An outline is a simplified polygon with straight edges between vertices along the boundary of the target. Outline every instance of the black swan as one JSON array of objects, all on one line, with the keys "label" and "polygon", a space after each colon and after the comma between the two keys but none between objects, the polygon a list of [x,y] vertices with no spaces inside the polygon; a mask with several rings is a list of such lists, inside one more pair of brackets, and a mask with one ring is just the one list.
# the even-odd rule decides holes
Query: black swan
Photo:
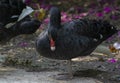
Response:
[{"label": "black swan", "polygon": [[22,34],[31,34],[35,32],[39,27],[41,24],[41,22],[39,20],[30,18],[31,17],[27,16],[25,18],[20,21],[17,22],[10,27],[6,28],[4,25],[0,24],[0,44],[5,44],[7,42],[12,38]]},{"label": "black swan", "polygon": [[112,25],[109,22],[101,20],[97,20],[83,19],[79,19],[73,20],[69,22],[62,24],[61,23],[61,17],[59,9],[56,7],[52,7],[50,11],[50,21],[46,30],[42,32],[36,41],[36,49],[40,55],[48,58],[62,60],[68,60],[69,64],[68,65],[68,75],[71,79],[73,77],[72,73],[71,64],[71,59],[80,56],[86,56],[93,52],[95,48],[105,40],[114,34],[117,33],[117,29]]}]

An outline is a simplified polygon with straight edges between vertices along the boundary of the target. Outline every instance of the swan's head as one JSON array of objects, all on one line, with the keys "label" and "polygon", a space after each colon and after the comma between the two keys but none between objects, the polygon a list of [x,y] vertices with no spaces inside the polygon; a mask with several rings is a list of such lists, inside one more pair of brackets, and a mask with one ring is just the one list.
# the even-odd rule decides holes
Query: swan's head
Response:
[{"label": "swan's head", "polygon": [[56,47],[55,49],[56,45],[55,47],[55,41],[57,37],[58,28],[59,30],[61,26],[61,18],[60,11],[57,7],[53,7],[51,8],[49,14],[50,12],[50,21],[48,27],[48,35],[50,43],[50,49],[53,51],[55,51]]},{"label": "swan's head", "polygon": [[52,7],[50,10],[49,15],[50,13],[50,20],[49,25],[55,28],[60,28],[61,22],[61,17],[60,10],[56,7]]},{"label": "swan's head", "polygon": [[50,16],[53,16],[60,15],[60,11],[57,7],[53,7],[51,8],[49,14],[50,12]]}]

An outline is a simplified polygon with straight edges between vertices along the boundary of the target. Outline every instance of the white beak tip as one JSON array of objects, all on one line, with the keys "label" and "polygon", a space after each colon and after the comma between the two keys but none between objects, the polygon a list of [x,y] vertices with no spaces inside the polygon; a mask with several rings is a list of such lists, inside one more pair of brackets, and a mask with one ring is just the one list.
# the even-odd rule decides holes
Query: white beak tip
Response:
[{"label": "white beak tip", "polygon": [[55,47],[51,47],[51,51],[55,51],[56,48]]}]

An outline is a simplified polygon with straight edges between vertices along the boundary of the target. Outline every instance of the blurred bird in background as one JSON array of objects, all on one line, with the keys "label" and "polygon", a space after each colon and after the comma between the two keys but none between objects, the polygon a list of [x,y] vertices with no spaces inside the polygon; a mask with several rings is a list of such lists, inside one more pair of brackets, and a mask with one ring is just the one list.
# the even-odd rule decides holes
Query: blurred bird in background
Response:
[{"label": "blurred bird in background", "polygon": [[23,0],[2,0],[0,6],[0,13],[1,11],[0,16],[0,42],[4,43],[8,41],[12,38],[22,34],[31,34],[35,33],[38,28],[40,27],[41,23],[44,18],[45,14],[45,10],[41,8],[40,7],[38,4],[38,9],[35,9],[35,10],[32,8],[28,6],[26,6],[26,4],[21,1]]}]

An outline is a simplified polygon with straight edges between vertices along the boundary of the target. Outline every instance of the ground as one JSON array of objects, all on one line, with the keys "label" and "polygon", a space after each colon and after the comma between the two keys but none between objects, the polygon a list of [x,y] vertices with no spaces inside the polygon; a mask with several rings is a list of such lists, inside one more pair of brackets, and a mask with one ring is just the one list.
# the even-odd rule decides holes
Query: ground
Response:
[{"label": "ground", "polygon": [[96,83],[102,83],[100,82],[95,79],[91,78],[86,78],[88,77],[84,78],[85,77],[77,78],[73,78],[75,79],[64,81],[66,80],[55,80],[50,78],[49,75],[57,74],[59,72],[54,71],[50,71],[36,72],[27,72],[21,69],[10,68],[9,67],[5,68],[5,71],[4,68],[1,68],[0,73],[1,71],[0,76],[0,83],[94,83],[98,82]]},{"label": "ground", "polygon": [[[38,54],[35,50],[35,40],[37,36],[34,34],[35,35],[23,36],[19,36],[13,39],[9,42],[7,44],[3,45],[0,46],[0,60],[1,64],[0,71],[0,83],[119,83],[120,79],[120,64],[119,55],[112,55],[114,56],[109,55],[105,56],[107,55],[91,54],[90,56],[84,57],[80,57],[73,59],[72,68],[74,76],[75,77],[71,80],[56,80],[50,76],[58,75],[57,74],[62,72],[66,70],[66,61],[61,61],[49,59],[43,57]],[[118,59],[118,61],[114,63],[112,63],[108,62],[108,59],[113,57]]]}]

